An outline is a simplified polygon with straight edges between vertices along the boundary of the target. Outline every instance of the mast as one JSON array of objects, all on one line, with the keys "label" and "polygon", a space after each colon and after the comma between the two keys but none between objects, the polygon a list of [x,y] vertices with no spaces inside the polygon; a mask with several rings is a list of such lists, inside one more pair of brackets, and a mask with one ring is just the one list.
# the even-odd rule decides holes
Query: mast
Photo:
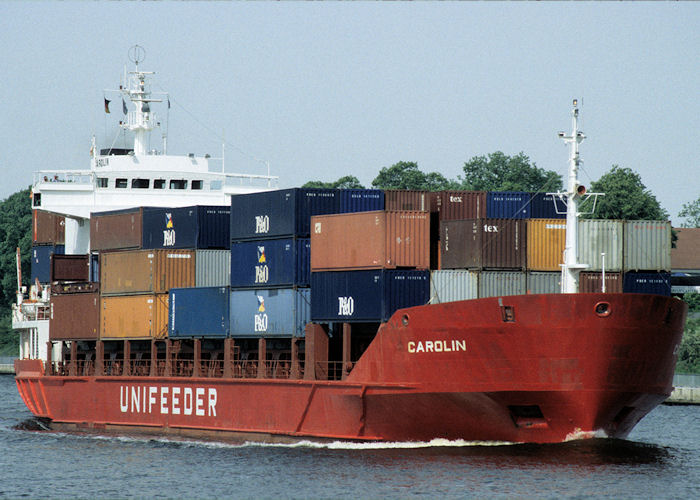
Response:
[{"label": "mast", "polygon": [[570,147],[567,191],[558,195],[565,198],[567,207],[566,228],[566,239],[564,255],[564,262],[562,272],[561,293],[578,293],[578,278],[581,270],[590,266],[578,263],[578,228],[579,204],[586,193],[586,187],[578,183],[578,170],[581,162],[578,145],[585,139],[585,135],[578,129],[578,120],[579,112],[577,99],[573,99],[572,113],[572,131],[569,136],[562,132],[557,133]]}]

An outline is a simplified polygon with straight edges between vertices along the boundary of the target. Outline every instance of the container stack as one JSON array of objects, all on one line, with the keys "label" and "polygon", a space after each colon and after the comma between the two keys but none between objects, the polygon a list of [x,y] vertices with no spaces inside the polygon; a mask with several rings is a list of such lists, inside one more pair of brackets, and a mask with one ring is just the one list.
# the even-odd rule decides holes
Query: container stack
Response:
[{"label": "container stack", "polygon": [[31,284],[37,280],[44,285],[50,283],[51,263],[51,256],[65,254],[65,218],[46,211],[33,209],[32,226],[31,273]]}]

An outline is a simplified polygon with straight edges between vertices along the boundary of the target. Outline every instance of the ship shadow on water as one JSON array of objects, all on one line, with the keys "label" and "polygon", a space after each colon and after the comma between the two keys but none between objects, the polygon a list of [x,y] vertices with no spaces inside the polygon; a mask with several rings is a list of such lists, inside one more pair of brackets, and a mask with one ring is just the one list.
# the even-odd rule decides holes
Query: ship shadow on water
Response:
[{"label": "ship shadow on water", "polygon": [[13,426],[12,429],[16,430],[27,431],[41,432],[46,431],[51,432],[51,430],[45,419],[37,417],[33,417],[25,420]]}]

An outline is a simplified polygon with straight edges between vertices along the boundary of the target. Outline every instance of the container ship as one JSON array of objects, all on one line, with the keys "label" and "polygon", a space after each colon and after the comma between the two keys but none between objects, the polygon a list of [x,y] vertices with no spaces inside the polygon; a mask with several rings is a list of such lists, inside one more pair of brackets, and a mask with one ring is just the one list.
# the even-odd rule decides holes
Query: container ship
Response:
[{"label": "container ship", "polygon": [[570,146],[568,189],[560,193],[276,189],[275,177],[210,172],[208,156],[174,156],[147,150],[148,136],[159,122],[151,109],[168,98],[150,92],[150,73],[138,69],[143,56],[133,51],[134,68],[119,87],[125,119],[120,125],[134,134],[133,148],[93,150],[89,171],[38,171],[32,188],[34,213],[31,284],[28,294],[20,283],[12,323],[21,332],[20,359],[15,363],[17,389],[30,411],[53,429],[96,432],[141,433],[216,439],[288,442],[304,440],[405,441],[455,440],[513,442],[555,442],[596,436],[625,437],[640,419],[669,396],[687,308],[670,294],[670,222],[578,220],[582,202],[595,196],[578,183],[580,133],[576,100],[572,109],[572,132],[559,134]]}]

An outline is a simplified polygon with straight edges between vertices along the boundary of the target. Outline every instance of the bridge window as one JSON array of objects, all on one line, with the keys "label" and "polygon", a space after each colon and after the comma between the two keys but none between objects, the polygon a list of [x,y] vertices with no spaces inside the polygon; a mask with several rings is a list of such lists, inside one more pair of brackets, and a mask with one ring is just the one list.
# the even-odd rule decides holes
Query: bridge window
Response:
[{"label": "bridge window", "polygon": [[203,181],[201,180],[193,180],[191,185],[191,189],[194,190],[202,190]]},{"label": "bridge window", "polygon": [[221,190],[223,185],[222,181],[220,180],[210,181],[210,190]]},{"label": "bridge window", "polygon": [[188,184],[187,180],[178,180],[172,179],[174,180],[170,180],[170,189],[176,189],[178,190],[187,189],[187,184]]},{"label": "bridge window", "polygon": [[136,179],[132,179],[131,187],[133,188],[142,189],[148,189],[150,184],[150,179],[137,178]]},{"label": "bridge window", "polygon": [[154,182],[153,188],[156,189],[165,189],[165,185],[166,183],[165,179],[155,179]]},{"label": "bridge window", "polygon": [[108,178],[97,178],[97,187],[100,188],[107,188],[108,186]]},{"label": "bridge window", "polygon": [[128,180],[125,178],[117,178],[115,183],[115,187],[118,188],[127,188],[128,186]]}]

